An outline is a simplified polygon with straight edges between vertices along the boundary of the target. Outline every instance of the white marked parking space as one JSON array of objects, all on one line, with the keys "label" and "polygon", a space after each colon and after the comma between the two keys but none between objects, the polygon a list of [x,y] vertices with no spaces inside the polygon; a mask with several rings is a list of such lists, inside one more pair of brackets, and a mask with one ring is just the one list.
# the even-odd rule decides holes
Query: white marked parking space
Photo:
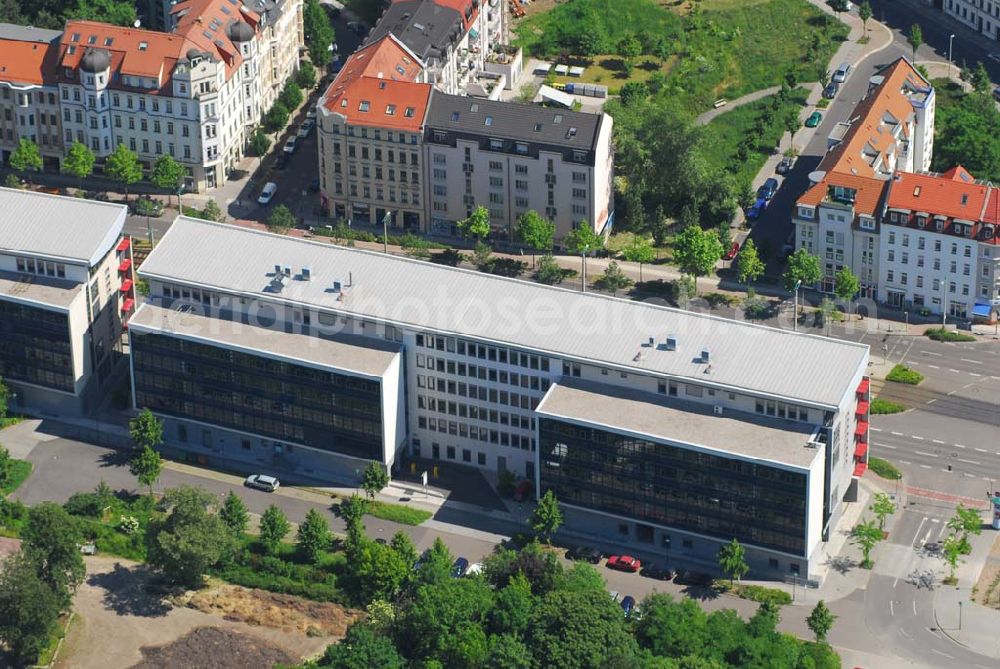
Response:
[{"label": "white marked parking space", "polygon": [[955,447],[964,449],[968,447],[962,444],[957,444],[956,442]]},{"label": "white marked parking space", "polygon": [[986,453],[988,452],[987,449],[979,448],[973,448],[978,452]]},{"label": "white marked parking space", "polygon": [[929,465],[921,464],[920,467],[926,469],[931,469],[933,468]]},{"label": "white marked parking space", "polygon": [[962,462],[968,464],[977,465],[981,465],[981,462],[967,459],[959,458],[956,459],[960,462]]},{"label": "white marked parking space", "polygon": [[869,427],[870,431],[877,432],[881,432],[882,430],[882,429],[874,427]]},{"label": "white marked parking space", "polygon": [[932,365],[928,364],[927,366],[930,368],[935,369],[940,369],[940,367],[936,365]]}]

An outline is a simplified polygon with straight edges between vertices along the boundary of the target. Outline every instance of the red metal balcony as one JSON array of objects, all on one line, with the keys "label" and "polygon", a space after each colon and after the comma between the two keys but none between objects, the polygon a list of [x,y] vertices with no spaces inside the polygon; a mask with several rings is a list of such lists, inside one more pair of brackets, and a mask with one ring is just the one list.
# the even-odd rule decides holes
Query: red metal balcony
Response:
[{"label": "red metal balcony", "polygon": [[867,396],[870,386],[870,379],[866,377],[867,378],[863,378],[856,391],[858,395],[863,396]]},{"label": "red metal balcony", "polygon": [[855,436],[858,440],[865,441],[867,440],[868,427],[868,423],[865,421],[859,421],[856,428],[855,432]]},{"label": "red metal balcony", "polygon": [[128,298],[122,302],[121,309],[123,313],[129,314],[132,312],[134,305],[134,299]]},{"label": "red metal balcony", "polygon": [[124,294],[131,294],[133,287],[133,283],[132,279],[127,279],[123,281],[120,287],[120,292]]},{"label": "red metal balcony", "polygon": [[860,462],[856,464],[853,475],[855,477],[860,477],[864,474],[867,469],[867,464],[863,462]]},{"label": "red metal balcony", "polygon": [[855,411],[856,414],[862,416],[867,416],[869,412],[870,404],[867,400],[862,400],[858,402]]},{"label": "red metal balcony", "polygon": [[120,241],[116,248],[116,252],[120,253],[125,251],[129,249],[130,245],[130,237],[123,237]]},{"label": "red metal balcony", "polygon": [[855,458],[860,460],[865,458],[868,450],[868,444],[865,442],[860,442],[856,445],[855,454],[854,452]]},{"label": "red metal balcony", "polygon": [[118,273],[123,273],[128,272],[131,268],[132,264],[132,260],[129,258],[125,258],[120,264],[118,268]]}]

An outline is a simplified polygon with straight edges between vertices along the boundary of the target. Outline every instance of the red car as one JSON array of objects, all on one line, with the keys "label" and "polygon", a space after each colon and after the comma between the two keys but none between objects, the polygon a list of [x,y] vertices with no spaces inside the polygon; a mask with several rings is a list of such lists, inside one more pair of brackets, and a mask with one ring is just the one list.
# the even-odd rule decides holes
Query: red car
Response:
[{"label": "red car", "polygon": [[740,246],[739,242],[733,242],[731,248],[724,254],[723,259],[727,261],[733,260],[740,251]]},{"label": "red car", "polygon": [[518,502],[527,501],[531,497],[533,490],[533,483],[529,480],[525,479],[518,483],[513,494],[513,499]]},{"label": "red car", "polygon": [[607,567],[613,569],[634,573],[640,571],[641,567],[641,561],[635,558],[627,555],[612,555],[607,562]]}]

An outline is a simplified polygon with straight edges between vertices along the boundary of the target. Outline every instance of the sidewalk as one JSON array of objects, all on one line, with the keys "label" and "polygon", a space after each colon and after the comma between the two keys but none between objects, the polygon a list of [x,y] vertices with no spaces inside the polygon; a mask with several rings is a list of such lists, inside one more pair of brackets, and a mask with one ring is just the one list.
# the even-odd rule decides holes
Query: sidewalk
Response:
[{"label": "sidewalk", "polygon": [[993,530],[985,530],[982,535],[970,537],[974,549],[967,561],[959,566],[955,573],[959,581],[957,586],[942,586],[937,590],[934,601],[934,616],[941,632],[957,643],[975,652],[1000,660],[1000,611],[972,601],[972,588],[976,585],[993,543],[998,538]]}]

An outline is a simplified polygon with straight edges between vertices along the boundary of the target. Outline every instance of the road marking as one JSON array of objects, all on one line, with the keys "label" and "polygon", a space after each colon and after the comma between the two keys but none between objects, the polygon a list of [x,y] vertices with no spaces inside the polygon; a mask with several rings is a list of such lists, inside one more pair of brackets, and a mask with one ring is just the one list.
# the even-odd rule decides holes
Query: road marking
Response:
[{"label": "road marking", "polygon": [[926,404],[932,404],[936,402],[938,400],[935,398],[927,401]]},{"label": "road marking", "polygon": [[962,444],[957,444],[956,442],[955,447],[960,448],[967,448],[966,446]]},{"label": "road marking", "polygon": [[[891,616],[894,616],[894,608],[893,601],[890,599],[889,603],[890,613]],[[895,583],[894,581],[893,587],[895,587]],[[898,581],[898,577],[896,580]]]},{"label": "road marking", "polygon": [[912,639],[912,636],[907,632],[903,629],[899,629],[900,633],[907,637],[907,638]]},{"label": "road marking", "polygon": [[873,445],[880,447],[878,448],[885,448],[893,450],[897,449],[897,447],[892,445],[886,444],[877,444],[877,443]]},{"label": "road marking", "polygon": [[915,616],[917,613],[916,601],[914,599],[912,602],[912,606],[914,614]]},{"label": "road marking", "polygon": [[913,464],[909,461],[899,461],[902,463],[908,465]]},{"label": "road marking", "polygon": [[932,365],[928,364],[927,366],[930,368],[936,369],[940,369],[940,367],[936,365]]},{"label": "road marking", "polygon": [[920,525],[919,523],[917,530],[914,535],[913,539],[911,541],[911,546],[916,547],[919,545],[916,543],[921,531],[924,524],[927,520],[926,516],[921,519]]},{"label": "road marking", "polygon": [[920,353],[926,355],[941,357],[942,355],[941,353],[928,351],[921,350]]},{"label": "road marking", "polygon": [[942,468],[941,471],[947,473],[951,473],[950,470],[946,469],[947,468]]},{"label": "road marking", "polygon": [[938,455],[920,451],[914,451],[914,454],[921,455],[923,456],[936,458],[939,457]]},{"label": "road marking", "polygon": [[882,428],[870,427],[870,431],[878,432],[882,432]]},{"label": "road marking", "polygon": [[974,364],[980,364],[978,365],[984,364],[980,361],[962,358],[963,359],[959,359],[964,362],[968,362]]},{"label": "road marking", "polygon": [[[933,518],[929,518],[930,522],[933,523],[939,523],[940,521],[940,519],[936,517],[931,517]],[[930,533],[931,532],[928,532],[928,537]]]},{"label": "road marking", "polygon": [[[937,649],[936,649],[931,648],[932,651],[950,659],[954,659],[955,658],[951,655]],[[914,601],[914,605],[915,607],[915,603]]]},{"label": "road marking", "polygon": [[973,449],[979,452],[986,453],[988,452],[987,449],[979,448],[975,448]]},{"label": "road marking", "polygon": [[891,434],[895,436],[902,436],[904,435],[900,432],[892,431]]},{"label": "road marking", "polygon": [[923,468],[928,469],[932,469],[932,467],[928,465],[921,464],[920,467]]},{"label": "road marking", "polygon": [[944,444],[945,442],[941,440],[935,439],[933,439],[933,443],[938,444]]},{"label": "road marking", "polygon": [[958,461],[961,462],[974,465],[980,465],[981,463],[982,462],[970,460],[969,459],[957,458]]},{"label": "road marking", "polygon": [[993,380],[1000,380],[1000,376],[991,375],[990,378]]},{"label": "road marking", "polygon": [[973,474],[967,473],[963,473],[963,476],[970,478],[975,478],[977,477]]},{"label": "road marking", "polygon": [[970,375],[976,377],[981,377],[982,375],[978,373],[970,372],[969,373]]},{"label": "road marking", "polygon": [[961,373],[960,370],[955,369],[953,368],[949,368],[949,371],[955,373]]},{"label": "road marking", "polygon": [[911,438],[915,440],[924,440],[924,437],[915,435],[911,435]]}]

